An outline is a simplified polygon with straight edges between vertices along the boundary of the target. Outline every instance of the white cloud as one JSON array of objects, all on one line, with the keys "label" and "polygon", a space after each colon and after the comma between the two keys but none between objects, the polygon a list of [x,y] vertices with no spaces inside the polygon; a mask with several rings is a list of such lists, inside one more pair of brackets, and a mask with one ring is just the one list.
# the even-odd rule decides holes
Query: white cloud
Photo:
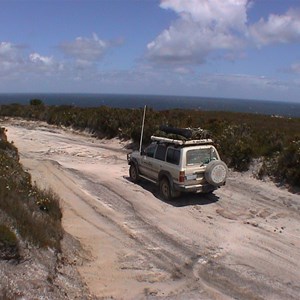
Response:
[{"label": "white cloud", "polygon": [[29,60],[34,63],[41,64],[48,66],[50,66],[54,64],[54,62],[53,57],[51,57],[43,56],[37,53],[33,53],[29,55]]},{"label": "white cloud", "polygon": [[243,36],[246,30],[247,15],[246,13],[248,0],[192,0],[188,1],[174,0],[163,0],[160,6],[165,9],[170,9],[178,13],[179,17],[169,28],[165,30],[154,40],[147,45],[148,54],[148,58],[153,61],[160,63],[175,64],[200,64],[204,62],[212,51],[223,51],[240,49],[243,44]]},{"label": "white cloud", "polygon": [[191,19],[195,22],[199,23],[203,26],[211,25],[217,27],[224,28],[242,29],[247,21],[246,8],[248,0],[191,0],[187,1],[177,0],[163,0],[160,5],[161,8],[173,10],[181,15],[182,18],[187,19]]},{"label": "white cloud", "polygon": [[66,55],[68,55],[82,62],[91,62],[96,61],[102,58],[107,50],[110,46],[110,43],[103,40],[99,39],[97,35],[93,33],[92,38],[78,37],[72,42],[66,42],[61,44],[60,47]]},{"label": "white cloud", "polygon": [[61,71],[62,71],[64,67],[62,63],[57,62],[53,57],[43,56],[36,52],[29,54],[28,53],[26,48],[9,42],[0,42],[0,77],[6,81],[10,80],[14,80],[20,76],[27,77],[32,75],[41,74],[56,74]]},{"label": "white cloud", "polygon": [[226,59],[235,60],[241,58],[245,46],[265,46],[271,44],[300,42],[300,10],[290,9],[285,13],[280,15],[270,14],[266,20],[262,18],[257,22],[253,24],[249,24],[247,17],[248,10],[255,5],[255,1],[248,0],[161,0],[160,8],[171,10],[178,14],[177,20],[164,30],[152,41],[147,44],[147,59],[160,65],[171,65],[175,66],[192,65],[199,65],[204,63],[210,58],[215,57]]},{"label": "white cloud", "polygon": [[11,43],[6,42],[1,42],[0,45],[0,56],[2,59],[10,55],[11,52],[12,54],[13,46]]},{"label": "white cloud", "polygon": [[287,43],[300,42],[300,11],[289,9],[285,14],[281,15],[275,15],[273,14],[269,15],[268,20],[261,19],[254,25],[250,26],[249,30],[250,34],[256,43],[261,46],[270,44],[279,43]]},{"label": "white cloud", "polygon": [[294,63],[293,65],[292,63],[290,70],[294,73],[300,74],[300,63]]},{"label": "white cloud", "polygon": [[13,44],[9,42],[0,42],[0,76],[2,77],[7,76],[20,69],[22,69],[25,63],[22,54],[21,47]]}]

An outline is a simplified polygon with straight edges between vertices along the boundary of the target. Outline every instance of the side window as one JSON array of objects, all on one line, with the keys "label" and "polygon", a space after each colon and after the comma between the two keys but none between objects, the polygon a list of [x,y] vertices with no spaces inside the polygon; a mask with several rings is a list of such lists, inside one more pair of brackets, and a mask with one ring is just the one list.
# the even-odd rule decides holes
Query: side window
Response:
[{"label": "side window", "polygon": [[154,155],[157,144],[152,144],[150,145],[146,148],[144,152],[145,152],[146,156],[151,157],[155,156]]},{"label": "side window", "polygon": [[157,148],[157,150],[155,154],[155,158],[159,160],[163,160],[164,162],[167,148],[166,145],[162,144],[159,144]]},{"label": "side window", "polygon": [[172,164],[174,164],[179,165],[180,159],[180,150],[172,148],[168,148],[166,161]]}]

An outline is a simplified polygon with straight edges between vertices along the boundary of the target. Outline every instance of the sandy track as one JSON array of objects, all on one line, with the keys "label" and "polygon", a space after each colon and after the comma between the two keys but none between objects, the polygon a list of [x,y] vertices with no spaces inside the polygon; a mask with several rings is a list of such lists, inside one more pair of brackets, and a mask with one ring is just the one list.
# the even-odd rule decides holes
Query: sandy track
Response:
[{"label": "sandy track", "polygon": [[81,242],[89,259],[77,268],[92,292],[100,298],[131,299],[157,299],[161,298],[174,299],[300,299],[300,196],[291,194],[272,185],[255,180],[247,175],[231,174],[226,186],[220,189],[210,196],[192,195],[184,196],[173,202],[167,203],[159,199],[155,187],[145,182],[139,185],[129,182],[125,150],[118,140],[102,141],[60,129],[41,123],[15,121],[1,124],[8,129],[8,139],[14,141],[19,150],[22,162],[32,175],[33,180],[41,187],[51,187],[62,199],[64,228]]}]

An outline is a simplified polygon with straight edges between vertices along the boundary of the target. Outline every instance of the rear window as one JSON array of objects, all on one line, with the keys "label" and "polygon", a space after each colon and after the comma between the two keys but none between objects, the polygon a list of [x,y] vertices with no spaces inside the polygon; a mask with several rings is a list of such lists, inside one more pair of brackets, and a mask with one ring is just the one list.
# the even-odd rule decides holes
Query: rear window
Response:
[{"label": "rear window", "polygon": [[179,165],[180,159],[180,150],[179,150],[172,148],[168,148],[167,154],[166,161],[172,164]]},{"label": "rear window", "polygon": [[188,150],[186,154],[186,164],[189,165],[201,165],[208,164],[211,160],[215,160],[218,159],[216,152],[213,148],[208,148],[206,149],[196,149]]}]

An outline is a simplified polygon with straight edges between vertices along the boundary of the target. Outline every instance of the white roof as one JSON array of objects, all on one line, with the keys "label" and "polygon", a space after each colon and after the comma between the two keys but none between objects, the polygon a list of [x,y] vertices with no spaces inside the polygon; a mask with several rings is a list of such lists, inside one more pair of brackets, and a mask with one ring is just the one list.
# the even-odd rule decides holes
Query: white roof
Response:
[{"label": "white roof", "polygon": [[177,140],[164,137],[151,136],[151,140],[154,141],[164,142],[179,145],[193,145],[206,144],[210,144],[214,142],[210,139],[191,140]]}]

